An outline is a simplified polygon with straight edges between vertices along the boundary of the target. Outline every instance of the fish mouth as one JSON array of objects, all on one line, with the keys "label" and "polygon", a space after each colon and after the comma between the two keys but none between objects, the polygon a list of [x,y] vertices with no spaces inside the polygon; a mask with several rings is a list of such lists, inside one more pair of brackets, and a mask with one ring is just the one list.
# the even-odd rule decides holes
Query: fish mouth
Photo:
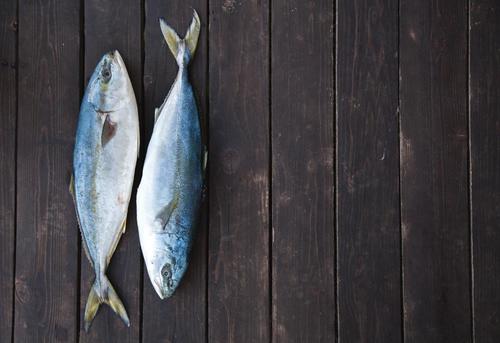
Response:
[{"label": "fish mouth", "polygon": [[109,53],[111,58],[113,58],[114,61],[120,65],[120,67],[125,67],[125,65],[122,57],[118,50],[114,50]]},{"label": "fish mouth", "polygon": [[106,61],[108,63],[115,63],[119,65],[120,67],[124,67],[125,65],[122,57],[118,50],[112,50],[114,51],[110,51],[104,55],[103,60],[104,61]]},{"label": "fish mouth", "polygon": [[153,286],[156,292],[160,298],[161,299],[163,300],[172,296],[174,292],[174,290],[170,288],[166,288],[162,286],[161,280],[157,279],[155,279],[153,283]]}]

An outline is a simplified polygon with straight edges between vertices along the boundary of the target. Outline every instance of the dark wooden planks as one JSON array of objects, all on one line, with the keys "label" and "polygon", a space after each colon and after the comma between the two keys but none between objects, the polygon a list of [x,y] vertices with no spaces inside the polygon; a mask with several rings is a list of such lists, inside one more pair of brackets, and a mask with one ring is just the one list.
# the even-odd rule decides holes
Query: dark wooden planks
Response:
[{"label": "dark wooden planks", "polygon": [[471,190],[471,206],[473,250],[473,298],[474,320],[474,337],[476,343],[496,342],[500,340],[500,259],[500,153],[500,142],[499,138],[500,118],[500,2],[493,0],[470,0],[469,61],[470,132]]},{"label": "dark wooden planks", "polygon": [[[131,327],[127,328],[116,314],[106,305],[102,305],[97,314],[88,333],[84,332],[83,320],[85,307],[90,289],[94,280],[94,273],[82,249],[81,256],[80,327],[80,342],[94,342],[98,341],[113,342],[137,342],[140,336],[141,268],[141,258],[136,221],[135,198],[135,186],[129,208],[126,233],[122,236],[106,273],[124,304],[130,319]],[[111,1],[87,0],[84,5],[84,63],[85,87],[98,62],[105,53],[114,50],[119,51],[126,65],[134,90],[139,109],[139,116],[141,123],[142,73],[142,25],[141,21],[142,5],[140,0]],[[138,163],[136,174],[136,182],[140,175],[140,163]]]},{"label": "dark wooden planks", "polygon": [[72,199],[68,191],[69,177],[71,169],[72,151],[80,98],[80,70],[79,66],[80,42],[80,0],[63,1],[19,1],[18,133],[16,269],[15,292],[15,315],[14,342],[45,342],[74,341],[77,336],[78,234]]},{"label": "dark wooden planks", "polygon": [[402,224],[404,333],[405,342],[471,342],[470,269],[469,239],[468,188],[467,60],[467,2],[450,0],[422,1],[402,0],[400,4],[400,64],[401,86],[400,98],[401,110],[401,220]]},{"label": "dark wooden planks", "polygon": [[210,14],[209,51],[209,106],[210,110],[209,125],[209,188],[210,192],[209,209],[208,335],[208,342],[267,342],[270,338],[269,231],[269,78],[269,6],[267,1],[230,1],[214,0],[209,3]]},{"label": "dark wooden planks", "polygon": [[334,116],[334,6],[332,1],[292,1],[281,0],[272,2],[272,154],[272,271],[273,281],[272,336],[274,342],[333,342],[336,336],[335,281],[335,239]]},{"label": "dark wooden planks", "polygon": [[401,342],[401,297],[399,207],[398,89],[398,0],[369,1],[365,0],[339,0],[337,11],[337,137],[337,173],[338,274],[339,342],[363,341],[378,342]]},{"label": "dark wooden planks", "polygon": [[15,196],[16,160],[15,156],[16,146],[16,86],[16,72],[17,64],[16,55],[17,21],[17,0],[12,0],[4,1],[0,9],[0,101],[1,116],[0,125],[0,237],[0,342],[10,342],[12,334],[13,314],[14,259],[15,231]]},{"label": "dark wooden planks", "polygon": [[[146,0],[144,85],[145,91],[145,108],[144,121],[146,129],[145,145],[149,142],[154,122],[154,109],[160,106],[167,94],[175,78],[178,68],[175,60],[165,42],[159,27],[158,17],[163,16],[171,26],[176,29],[179,35],[183,37],[191,21],[193,14],[193,7],[198,12],[202,25],[196,53],[190,65],[190,78],[198,101],[198,105],[203,125],[207,114],[207,89],[206,85],[207,63],[207,0],[194,1],[188,5],[183,0],[175,1]],[[162,301],[154,290],[144,267],[143,324],[143,342],[204,342],[206,338],[206,248],[207,230],[206,205],[202,215],[191,254],[189,267],[180,286],[172,298]]]}]

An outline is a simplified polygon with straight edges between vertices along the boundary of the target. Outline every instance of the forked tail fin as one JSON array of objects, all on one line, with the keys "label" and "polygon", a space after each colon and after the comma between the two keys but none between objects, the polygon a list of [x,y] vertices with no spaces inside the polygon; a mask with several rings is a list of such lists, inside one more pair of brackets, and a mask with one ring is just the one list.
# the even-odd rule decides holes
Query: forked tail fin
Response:
[{"label": "forked tail fin", "polygon": [[[178,34],[167,23],[163,18],[159,19],[160,23],[160,27],[165,40],[176,60],[179,65],[183,63],[187,64],[194,55],[196,49],[200,31],[200,20],[196,11],[194,9],[193,18],[184,38],[184,39],[179,38]],[[189,55],[185,53],[189,51]]]},{"label": "forked tail fin", "polygon": [[[100,286],[97,282],[94,282],[87,300],[85,311],[84,322],[85,331],[88,331],[98,309],[102,303],[108,304],[116,314],[118,314],[123,321],[128,326],[130,326],[130,322],[124,306],[113,287],[105,275],[100,279]],[[99,286],[102,287],[102,291],[99,291]]]}]

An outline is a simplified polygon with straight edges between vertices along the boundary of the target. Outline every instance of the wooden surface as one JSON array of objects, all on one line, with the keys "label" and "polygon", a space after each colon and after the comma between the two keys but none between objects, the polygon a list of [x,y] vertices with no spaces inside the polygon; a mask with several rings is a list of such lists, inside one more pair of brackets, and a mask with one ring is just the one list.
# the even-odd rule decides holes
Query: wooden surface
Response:
[{"label": "wooden surface", "polygon": [[81,93],[80,62],[80,2],[75,0],[62,2],[52,0],[41,2],[20,1],[18,11],[18,97],[17,122],[16,243],[14,322],[14,342],[51,342],[76,340],[78,335],[78,313],[79,267],[78,230],[71,197],[68,191],[70,177],[73,145]]},{"label": "wooden surface", "polygon": [[0,8],[0,71],[1,75],[0,82],[0,106],[1,110],[0,131],[0,160],[5,162],[0,163],[0,213],[0,342],[10,342],[12,336],[14,273],[15,253],[15,216],[16,200],[15,196],[16,184],[16,120],[17,98],[16,80],[17,74],[16,56],[17,30],[17,20],[16,13],[18,5],[14,2],[8,2]]},{"label": "wooden surface", "polygon": [[280,0],[272,2],[272,84],[271,100],[272,116],[272,273],[272,339],[276,342],[332,342],[335,337],[335,231],[334,126],[334,76],[333,72],[334,26],[333,2],[329,1],[316,1],[315,6],[311,6],[312,2]]},{"label": "wooden surface", "polygon": [[471,223],[473,248],[472,253],[472,261],[473,277],[472,282],[474,315],[473,320],[473,333],[475,342],[498,342],[500,338],[500,248],[500,224],[500,141],[499,137],[500,119],[500,3],[494,0],[484,1],[472,0],[470,4],[469,65],[469,104],[471,188]]},{"label": "wooden surface", "polygon": [[459,342],[471,340],[471,302],[468,194],[467,59],[467,2],[463,0],[417,1],[405,0],[401,2],[400,43],[401,167],[401,217],[402,229],[404,332],[405,342],[437,342],[450,341]]},{"label": "wooden surface", "polygon": [[401,338],[401,293],[399,196],[398,99],[398,31],[397,22],[398,4],[395,0],[371,1],[339,0],[337,12],[337,124],[337,226],[338,330],[340,342],[399,342]]},{"label": "wooden surface", "polygon": [[268,0],[243,2],[215,0],[209,2],[209,80],[208,84],[209,98],[209,215],[208,242],[208,337],[211,342],[268,342],[270,335],[269,222],[269,153],[269,21]]},{"label": "wooden surface", "polygon": [[[500,342],[500,44],[500,3],[495,0],[313,0],[194,0],[188,3],[180,0],[91,0],[47,1],[5,0],[0,8],[0,294],[0,342],[384,342]],[[83,331],[83,313],[93,275],[82,249],[68,186],[79,105],[89,77],[101,55],[118,48],[128,68],[139,105],[141,125],[141,153],[136,174],[136,185],[153,125],[154,108],[162,104],[178,68],[161,35],[157,18],[163,16],[183,37],[195,8],[203,21],[198,48],[189,69],[200,110],[205,142],[209,148],[207,191],[188,272],[173,298],[160,301],[143,266],[135,217],[135,201],[131,202],[126,229],[107,273],[131,316],[130,329],[105,305],[101,308],[88,334]]]}]

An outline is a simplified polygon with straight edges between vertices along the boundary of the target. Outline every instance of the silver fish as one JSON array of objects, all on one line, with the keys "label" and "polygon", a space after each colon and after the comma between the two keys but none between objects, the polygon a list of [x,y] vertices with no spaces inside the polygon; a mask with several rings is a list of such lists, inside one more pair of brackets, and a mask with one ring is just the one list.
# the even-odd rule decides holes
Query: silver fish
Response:
[{"label": "silver fish", "polygon": [[144,164],[142,177],[137,194],[137,217],[141,247],[148,273],[154,288],[161,299],[171,296],[179,284],[188,266],[188,260],[201,200],[204,168],[202,161],[202,154],[201,132],[198,112],[193,91],[188,79],[188,65],[195,52],[200,30],[200,19],[194,10],[193,19],[184,39],[180,39],[176,32],[161,18],[160,27],[166,41],[179,66],[178,74],[166,98],[160,108],[155,111],[155,123]]},{"label": "silver fish", "polygon": [[87,331],[101,303],[106,303],[120,316],[127,326],[131,325],[123,304],[105,274],[111,258],[124,231],[139,149],[139,130],[138,111],[135,97],[125,65],[118,51],[105,54],[98,64],[89,82],[81,104],[73,158],[73,176],[70,188],[74,200],[85,252],[95,272],[95,280],[87,300],[84,320]]}]

